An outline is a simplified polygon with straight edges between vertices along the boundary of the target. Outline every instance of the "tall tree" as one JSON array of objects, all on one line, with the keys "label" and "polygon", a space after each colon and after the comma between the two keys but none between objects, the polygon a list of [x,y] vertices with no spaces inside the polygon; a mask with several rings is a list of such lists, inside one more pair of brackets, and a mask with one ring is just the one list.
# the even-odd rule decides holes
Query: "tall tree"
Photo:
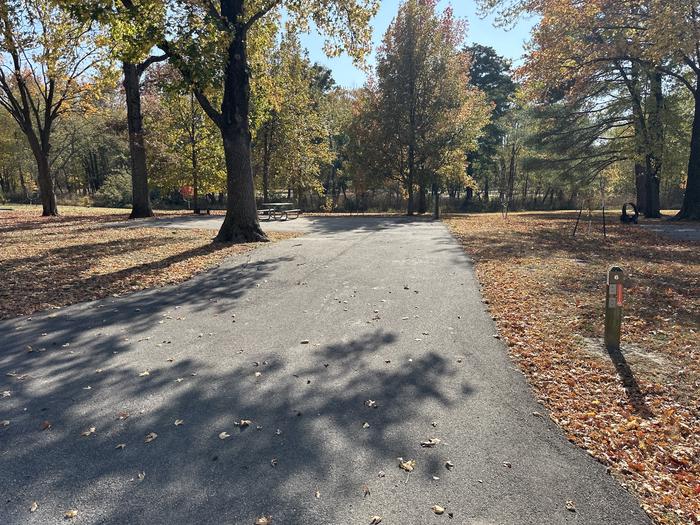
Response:
[{"label": "tall tree", "polygon": [[[344,49],[359,60],[369,49],[370,34],[369,21],[377,8],[376,0],[267,0],[220,0],[218,6],[210,1],[182,1],[174,3],[171,13],[174,19],[170,26],[177,34],[175,40],[162,42],[161,47],[172,56],[173,62],[193,86],[196,97],[204,110],[220,130],[223,142],[227,171],[227,186],[228,200],[225,220],[215,240],[222,242],[232,241],[239,242],[267,240],[257,218],[251,156],[250,102],[251,97],[250,54],[251,33],[258,23],[272,20],[275,13],[284,7],[289,23],[305,26],[312,20],[318,29],[334,40],[326,45],[327,53],[336,54]],[[216,108],[203,89],[206,82],[219,86],[222,92],[220,109]],[[216,55],[220,53],[223,60],[216,60]]]},{"label": "tall tree", "polygon": [[180,74],[169,64],[151,68],[147,76],[143,91],[145,123],[151,131],[146,137],[151,159],[149,163],[149,175],[150,185],[166,191],[181,189],[191,190],[193,213],[200,213],[201,196],[205,193],[219,193],[225,188],[225,175],[222,150],[217,128],[204,113],[189,86],[183,83]]},{"label": "tall tree", "polygon": [[293,190],[298,199],[307,189],[317,193],[322,192],[321,169],[332,160],[322,108],[325,87],[332,80],[326,71],[313,67],[301,47],[298,37],[292,32],[287,32],[282,39],[274,55],[274,66],[270,72],[275,86],[269,118],[263,125],[261,131],[263,192],[266,197],[270,184]]},{"label": "tall tree", "polygon": [[[683,204],[677,218],[700,219],[700,46],[700,10],[695,0],[604,0],[585,4],[572,0],[559,1],[547,0],[479,0],[485,10],[500,9],[501,19],[507,23],[523,13],[541,15],[541,21],[535,29],[536,45],[530,56],[531,62],[547,64],[549,73],[567,78],[578,75],[590,78],[602,66],[617,64],[621,75],[625,69],[631,71],[629,86],[634,106],[639,105],[639,94],[636,88],[634,69],[647,77],[649,102],[646,106],[649,121],[644,124],[640,120],[643,113],[638,107],[634,108],[636,127],[635,131],[644,135],[636,140],[643,146],[638,148],[637,161],[646,172],[646,182],[642,187],[644,192],[643,199],[647,214],[656,215],[657,190],[660,185],[658,173],[662,166],[662,135],[657,124],[662,122],[663,92],[659,74],[674,78],[688,89],[692,95],[696,109],[691,134],[686,186]],[[547,63],[551,58],[556,58],[555,64]],[[546,74],[545,68],[539,68],[541,73]]]},{"label": "tall tree", "polygon": [[465,48],[471,57],[470,66],[470,84],[484,92],[487,99],[493,106],[493,111],[490,119],[478,141],[478,148],[469,154],[469,174],[482,182],[483,196],[485,202],[489,200],[490,179],[489,175],[496,169],[498,148],[503,143],[503,139],[506,133],[506,124],[504,117],[512,107],[516,89],[516,85],[512,78],[510,62],[497,54],[493,48],[476,44]]},{"label": "tall tree", "polygon": [[65,113],[78,107],[95,86],[87,77],[105,65],[104,49],[100,44],[100,35],[91,22],[76,22],[52,0],[0,0],[0,106],[7,110],[26,136],[37,166],[37,176],[44,217],[58,214],[49,158],[51,147],[51,137],[56,121]]},{"label": "tall tree", "polygon": [[461,148],[463,153],[469,144],[479,135],[491,109],[485,102],[481,92],[469,86],[469,55],[460,49],[467,28],[462,20],[455,19],[450,7],[438,14],[434,0],[408,0],[399,7],[399,12],[385,34],[377,59],[377,84],[380,100],[378,116],[386,128],[394,130],[398,141],[406,150],[406,189],[408,193],[407,214],[414,214],[414,185],[418,185],[419,197],[418,212],[425,212],[425,196],[428,187],[432,187],[436,200],[440,172],[446,162],[452,163],[455,157],[448,152]]},{"label": "tall tree", "polygon": [[81,20],[92,19],[107,27],[113,43],[112,49],[113,55],[122,62],[123,86],[127,112],[132,190],[132,210],[129,218],[141,218],[153,216],[148,185],[147,154],[145,146],[141,97],[141,84],[144,72],[150,65],[168,59],[166,54],[150,54],[157,43],[163,40],[165,32],[166,3],[161,0],[118,0],[114,2],[107,0],[60,0]]}]

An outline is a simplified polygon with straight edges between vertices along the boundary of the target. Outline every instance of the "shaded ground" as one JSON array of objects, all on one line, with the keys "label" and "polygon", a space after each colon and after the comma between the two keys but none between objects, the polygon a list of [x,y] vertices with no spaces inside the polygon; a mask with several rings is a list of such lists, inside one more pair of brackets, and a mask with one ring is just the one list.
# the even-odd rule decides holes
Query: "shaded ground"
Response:
[{"label": "shaded ground", "polygon": [[[607,474],[604,467],[569,443],[532,397],[524,379],[511,364],[482,305],[478,286],[466,256],[442,224],[381,219],[331,219],[319,222],[304,237],[281,241],[230,259],[217,268],[184,283],[0,323],[0,392],[0,419],[8,422],[0,431],[0,513],[3,523],[62,523],[65,510],[77,509],[79,523],[251,523],[265,513],[281,524],[368,524],[375,514],[387,524],[429,524],[447,522],[477,524],[648,524],[636,501]],[[397,456],[417,461],[411,474],[398,468]],[[433,448],[422,448],[419,442],[435,437],[442,441]],[[430,508],[437,503],[447,510],[437,517]],[[234,425],[240,418],[253,421],[246,429]],[[143,438],[153,431],[158,437],[147,444]]]},{"label": "shaded ground", "polygon": [[641,227],[654,232],[660,235],[674,240],[685,241],[700,242],[700,223],[694,222],[670,221],[666,221],[650,222],[639,225]]},{"label": "shaded ground", "polygon": [[[600,217],[590,226],[583,221],[576,237],[572,237],[575,215],[564,213],[510,214],[506,221],[498,214],[451,218],[447,222],[474,258],[490,309],[517,362],[568,437],[610,467],[617,477],[643,497],[643,506],[661,523],[700,523],[700,243],[674,240],[639,227],[608,224],[608,238],[604,239]],[[606,271],[611,265],[620,265],[626,273],[622,352],[607,353],[602,344]]]},{"label": "shaded ground", "polygon": [[[42,310],[142,289],[184,281],[200,271],[214,266],[226,257],[253,249],[256,245],[213,245],[211,231],[145,227],[149,223],[126,221],[127,216],[122,210],[79,208],[61,208],[62,215],[58,217],[41,218],[36,207],[23,206],[16,209],[0,211],[0,274],[2,278],[0,289],[0,319],[9,318]],[[108,227],[118,218],[121,224],[129,224],[130,228],[116,228]],[[271,239],[287,238],[296,234],[290,233],[274,233]]]}]

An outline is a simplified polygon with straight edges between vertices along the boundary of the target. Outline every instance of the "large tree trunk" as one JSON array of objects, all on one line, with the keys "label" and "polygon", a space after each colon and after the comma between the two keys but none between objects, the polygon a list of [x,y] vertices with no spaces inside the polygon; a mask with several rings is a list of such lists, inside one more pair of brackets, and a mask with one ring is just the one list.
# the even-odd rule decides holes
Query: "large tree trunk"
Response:
[{"label": "large tree trunk", "polygon": [[676,216],[677,219],[696,220],[700,220],[700,76],[698,76],[697,89],[695,95],[695,105],[691,136],[690,151],[687,174],[687,180],[683,203],[679,212]]},{"label": "large tree trunk", "polygon": [[227,173],[227,207],[225,219],[215,239],[216,242],[251,242],[268,240],[259,223],[255,199],[255,191],[251,159],[251,137],[248,118],[250,91],[245,32],[239,29],[228,47],[228,61],[225,71],[224,91],[220,127],[223,140]]},{"label": "large tree trunk", "polygon": [[419,183],[419,194],[418,213],[423,214],[427,212],[427,189],[423,180],[422,181],[423,177],[421,175]]},{"label": "large tree trunk", "polygon": [[123,83],[126,99],[132,183],[132,210],[129,218],[140,218],[153,216],[150,200],[148,186],[146,157],[143,133],[143,119],[141,110],[140,87],[140,75],[136,64],[124,62],[123,67],[124,78]]},{"label": "large tree trunk", "polygon": [[42,207],[42,216],[54,216],[58,215],[53,181],[50,172],[48,137],[50,132],[45,130],[45,134],[43,140],[32,133],[26,133],[27,139],[37,164],[37,179]]},{"label": "large tree trunk", "polygon": [[50,173],[49,164],[48,153],[40,151],[35,153],[37,164],[38,182],[42,204],[42,216],[57,216],[58,212],[53,184]]}]

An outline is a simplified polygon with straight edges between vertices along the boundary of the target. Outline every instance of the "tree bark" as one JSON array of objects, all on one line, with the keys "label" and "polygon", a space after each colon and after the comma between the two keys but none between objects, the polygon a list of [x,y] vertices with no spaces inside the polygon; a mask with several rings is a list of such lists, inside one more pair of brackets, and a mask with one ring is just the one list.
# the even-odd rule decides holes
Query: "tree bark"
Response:
[{"label": "tree bark", "polygon": [[421,179],[419,182],[419,193],[418,214],[422,214],[426,213],[427,209],[427,189],[421,175]]},{"label": "tree bark", "polygon": [[[250,90],[246,43],[246,31],[239,26],[228,48],[228,62],[226,66],[220,126],[223,140],[227,173],[227,189],[228,193],[226,217],[215,239],[216,242],[245,242],[268,241],[267,237],[260,227],[255,200],[255,191],[251,159],[251,134],[249,128],[249,108]],[[241,13],[227,13],[227,17],[238,23],[237,19]]]},{"label": "tree bark", "polygon": [[129,219],[154,216],[151,206],[148,186],[146,157],[143,133],[143,118],[141,110],[140,83],[140,73],[136,64],[124,62],[123,67],[124,78],[123,83],[126,99],[132,185],[132,209]]},{"label": "tree bark", "polygon": [[48,141],[50,134],[50,128],[48,124],[43,130],[41,135],[37,136],[33,131],[26,133],[29,144],[37,165],[37,179],[42,207],[42,216],[57,216],[58,214],[53,182],[50,171],[49,154],[50,145]]},{"label": "tree bark", "polygon": [[685,192],[683,202],[680,210],[676,217],[677,219],[692,220],[700,220],[700,74],[697,80],[697,86],[694,96],[695,108],[691,134],[690,153],[687,172],[687,179]]},{"label": "tree bark", "polygon": [[40,191],[40,196],[42,203],[42,216],[57,216],[58,212],[53,184],[50,173],[49,165],[48,152],[39,151],[41,152],[35,153],[38,171],[38,183]]}]

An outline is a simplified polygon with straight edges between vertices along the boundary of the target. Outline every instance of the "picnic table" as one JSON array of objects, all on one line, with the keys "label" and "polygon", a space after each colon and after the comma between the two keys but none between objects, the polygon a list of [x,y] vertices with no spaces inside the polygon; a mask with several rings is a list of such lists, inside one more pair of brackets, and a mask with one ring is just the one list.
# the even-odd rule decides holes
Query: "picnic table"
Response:
[{"label": "picnic table", "polygon": [[[274,202],[270,203],[262,203],[262,207],[258,211],[260,216],[268,220],[287,220],[291,218],[298,218],[301,211],[302,210],[293,208],[294,203],[290,202]],[[293,214],[293,217],[289,216]]]}]

